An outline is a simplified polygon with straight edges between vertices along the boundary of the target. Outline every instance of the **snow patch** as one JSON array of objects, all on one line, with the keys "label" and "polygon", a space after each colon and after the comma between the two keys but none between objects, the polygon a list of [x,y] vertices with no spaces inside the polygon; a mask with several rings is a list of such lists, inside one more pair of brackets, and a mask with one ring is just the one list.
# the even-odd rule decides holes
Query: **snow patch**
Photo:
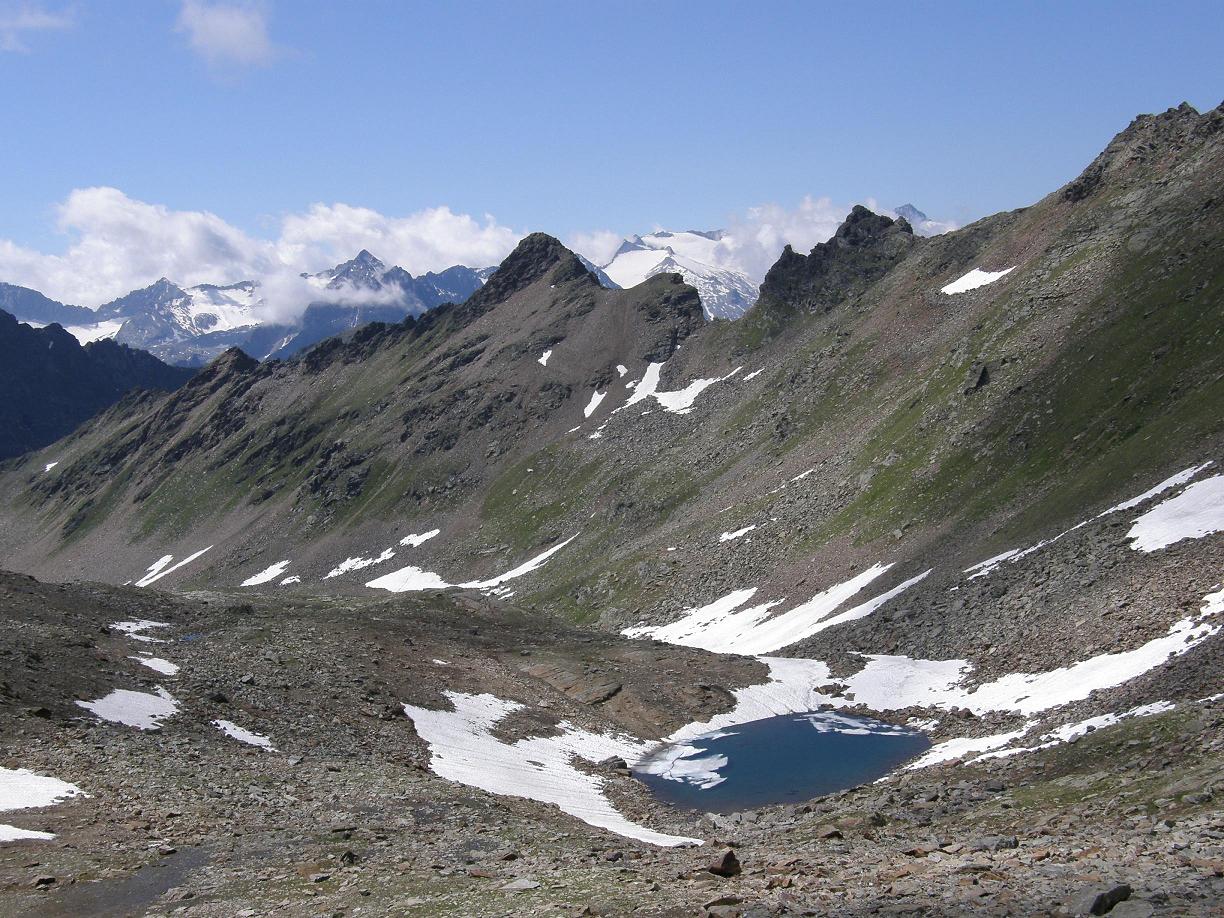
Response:
[{"label": "snow patch", "polygon": [[228,736],[243,743],[272,751],[274,748],[269,737],[250,731],[227,720],[218,719],[211,723]]},{"label": "snow patch", "polygon": [[739,538],[758,527],[755,523],[748,526],[732,532],[723,532],[719,537],[719,543],[735,540]]},{"label": "snow patch", "polygon": [[132,639],[146,643],[168,643],[168,641],[150,636],[142,633],[151,628],[165,628],[170,626],[166,623],[149,620],[133,620],[110,623],[109,629],[125,634]]},{"label": "snow patch", "polygon": [[290,564],[291,560],[283,560],[272,565],[242,582],[241,586],[245,587],[259,585],[269,582],[281,576]]},{"label": "snow patch", "polygon": [[399,540],[400,546],[417,547],[440,534],[440,529],[436,528],[421,534],[410,534]]},{"label": "snow patch", "polygon": [[128,656],[132,659],[159,673],[169,676],[175,676],[179,671],[179,666],[171,662],[161,658],[150,656]]},{"label": "snow patch", "polygon": [[211,545],[190,555],[172,566],[167,567],[173,559],[173,555],[166,555],[159,559],[150,566],[144,576],[136,581],[135,585],[141,587],[149,586],[153,583],[178,570],[197,559],[215,547]]},{"label": "snow patch", "polygon": [[[39,775],[27,769],[12,769],[0,767],[0,812],[49,806],[74,796],[86,796],[77,786],[55,778]],[[10,825],[0,824],[0,843],[27,840],[49,840],[54,838],[54,833],[23,829]]]},{"label": "snow patch", "polygon": [[44,467],[44,473],[50,472],[51,470],[59,464],[59,460],[47,463]]},{"label": "snow patch", "polygon": [[589,418],[595,411],[606,396],[606,392],[601,393],[597,390],[593,392],[590,400],[584,409],[584,417]]},{"label": "snow patch", "polygon": [[847,600],[889,569],[891,565],[878,564],[847,581],[835,585],[790,610],[770,617],[770,610],[784,601],[778,600],[740,609],[756,592],[755,588],[735,591],[703,607],[689,610],[677,621],[663,626],[642,626],[625,629],[622,633],[631,638],[649,637],[656,640],[718,652],[742,655],[755,655],[775,651],[839,624],[867,616],[886,602],[926,577],[931,571],[925,572],[870,600],[836,615],[831,614]]},{"label": "snow patch", "polygon": [[160,730],[161,722],[177,712],[178,704],[166,690],[159,686],[155,694],[121,689],[114,690],[102,698],[90,702],[76,701],[77,705],[90,711],[98,717],[109,722],[119,723],[143,730]]},{"label": "snow patch", "polygon": [[1127,534],[1135,550],[1150,552],[1167,547],[1185,539],[1197,539],[1224,530],[1224,475],[1215,475],[1190,485],[1177,495],[1162,502],[1137,519]]},{"label": "snow patch", "polygon": [[324,579],[330,579],[355,570],[359,570],[390,560],[395,554],[394,549],[388,548],[378,556],[373,558],[353,557],[348,558],[342,562],[325,575]]},{"label": "snow patch", "polygon": [[1015,269],[1014,266],[997,272],[987,271],[975,268],[956,280],[941,288],[941,292],[945,294],[957,294],[969,291],[997,281]]},{"label": "snow patch", "polygon": [[576,538],[576,534],[507,572],[485,581],[472,581],[456,584],[447,581],[437,574],[411,565],[366,583],[367,587],[397,592],[406,592],[457,587],[463,589],[491,590],[509,580],[518,578],[543,566],[551,556],[565,547]]},{"label": "snow patch", "polygon": [[550,350],[545,350],[537,360],[538,363],[543,366],[547,366],[548,361],[553,352],[551,348]]}]

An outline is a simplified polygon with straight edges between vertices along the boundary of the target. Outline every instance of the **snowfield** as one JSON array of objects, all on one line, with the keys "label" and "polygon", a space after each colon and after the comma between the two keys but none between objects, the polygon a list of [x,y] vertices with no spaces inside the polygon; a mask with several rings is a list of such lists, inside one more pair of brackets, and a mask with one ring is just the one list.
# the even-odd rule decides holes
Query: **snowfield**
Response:
[{"label": "snowfield", "polygon": [[525,798],[553,805],[588,824],[650,844],[668,846],[701,844],[701,840],[658,832],[628,820],[613,807],[604,794],[604,778],[575,769],[573,760],[578,757],[594,763],[615,755],[633,761],[642,755],[647,745],[628,737],[589,732],[562,721],[558,736],[530,737],[506,744],[490,733],[502,719],[525,706],[517,702],[500,699],[490,694],[471,695],[449,690],[446,694],[455,710],[432,710],[405,704],[404,711],[412,720],[417,733],[430,745],[430,768],[441,777],[496,794]]},{"label": "snowfield", "polygon": [[663,626],[640,626],[622,630],[625,636],[633,638],[649,637],[656,640],[718,652],[751,655],[773,652],[838,624],[869,615],[886,602],[926,577],[929,570],[868,601],[836,615],[831,614],[844,602],[889,569],[891,565],[877,564],[848,581],[832,586],[791,610],[771,616],[770,611],[785,600],[776,600],[739,610],[756,592],[756,588],[735,591],[705,606],[689,610],[676,622]]},{"label": "snowfield", "polygon": [[1216,475],[1190,485],[1177,495],[1162,502],[1137,519],[1128,533],[1134,549],[1145,552],[1150,552],[1165,548],[1185,539],[1197,539],[1224,530],[1224,475]]}]

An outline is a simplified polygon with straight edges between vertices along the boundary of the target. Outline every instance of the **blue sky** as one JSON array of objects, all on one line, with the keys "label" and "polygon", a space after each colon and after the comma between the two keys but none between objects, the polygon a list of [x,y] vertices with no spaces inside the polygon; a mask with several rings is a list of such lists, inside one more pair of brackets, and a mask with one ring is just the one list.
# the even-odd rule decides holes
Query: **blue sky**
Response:
[{"label": "blue sky", "polygon": [[[39,278],[35,255],[62,255],[111,218],[64,211],[74,189],[113,187],[131,202],[219,217],[236,236],[283,243],[286,216],[308,214],[313,203],[350,205],[393,219],[439,207],[515,233],[540,229],[574,241],[652,229],[730,226],[763,205],[788,214],[809,196],[838,211],[866,199],[888,208],[912,201],[933,217],[960,223],[1031,202],[1076,174],[1135,115],[1188,101],[1204,110],[1223,100],[1224,3],[1205,3],[604,3],[206,2],[0,2],[0,105],[7,123],[0,158],[6,193],[0,212],[0,273]],[[411,271],[447,253],[420,254],[388,244]],[[325,257],[321,224],[308,232],[314,258]],[[79,270],[89,262],[59,262],[56,271]],[[335,251],[357,236],[339,233]]]}]

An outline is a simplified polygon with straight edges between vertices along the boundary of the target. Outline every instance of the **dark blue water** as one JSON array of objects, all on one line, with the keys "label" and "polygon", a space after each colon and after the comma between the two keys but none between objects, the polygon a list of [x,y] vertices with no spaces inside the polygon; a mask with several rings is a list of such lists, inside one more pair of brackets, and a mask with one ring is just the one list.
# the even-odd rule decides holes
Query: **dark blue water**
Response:
[{"label": "dark blue water", "polygon": [[717,813],[728,813],[772,804],[795,803],[874,781],[925,751],[931,744],[924,734],[875,720],[834,712],[812,712],[805,714],[779,716],[740,725],[659,750],[634,768],[635,776],[647,784],[658,797],[681,807]]}]

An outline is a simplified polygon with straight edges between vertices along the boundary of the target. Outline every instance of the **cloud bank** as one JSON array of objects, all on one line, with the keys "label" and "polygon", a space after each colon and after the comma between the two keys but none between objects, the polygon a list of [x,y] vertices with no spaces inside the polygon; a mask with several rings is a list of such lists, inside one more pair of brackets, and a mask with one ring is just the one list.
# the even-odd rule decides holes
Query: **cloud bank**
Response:
[{"label": "cloud bank", "polygon": [[260,282],[271,313],[284,318],[301,310],[318,292],[303,281],[299,274],[317,272],[353,257],[363,247],[390,264],[399,264],[414,275],[463,263],[477,268],[498,264],[524,234],[500,224],[488,215],[480,219],[439,206],[398,218],[343,204],[316,204],[305,211],[284,216],[275,239],[256,238],[210,212],[177,210],[133,199],[114,187],[75,189],[56,209],[56,227],[69,241],[63,253],[49,254],[0,239],[0,281],[31,287],[64,302],[94,307],[165,276],[184,287],[204,283],[226,284],[248,279]]},{"label": "cloud bank", "polygon": [[[62,253],[46,253],[0,238],[0,281],[31,287],[63,302],[95,307],[166,276],[182,286],[255,280],[261,285],[268,319],[289,320],[318,298],[318,290],[301,277],[350,259],[362,248],[417,275],[462,264],[477,268],[499,264],[525,233],[501,223],[491,215],[472,216],[440,206],[398,217],[342,203],[314,204],[303,211],[282,215],[274,239],[254,236],[207,211],[176,210],[135,199],[113,187],[74,189],[55,209],[56,227],[67,241]],[[739,269],[758,282],[788,243],[802,253],[830,238],[851,207],[808,195],[791,209],[774,203],[752,208],[729,219],[726,236],[714,251],[715,266]],[[567,244],[597,264],[606,264],[624,237],[617,232],[600,230],[572,235]],[[946,231],[954,226],[929,220],[918,232]],[[879,211],[873,200],[864,204]]]}]

